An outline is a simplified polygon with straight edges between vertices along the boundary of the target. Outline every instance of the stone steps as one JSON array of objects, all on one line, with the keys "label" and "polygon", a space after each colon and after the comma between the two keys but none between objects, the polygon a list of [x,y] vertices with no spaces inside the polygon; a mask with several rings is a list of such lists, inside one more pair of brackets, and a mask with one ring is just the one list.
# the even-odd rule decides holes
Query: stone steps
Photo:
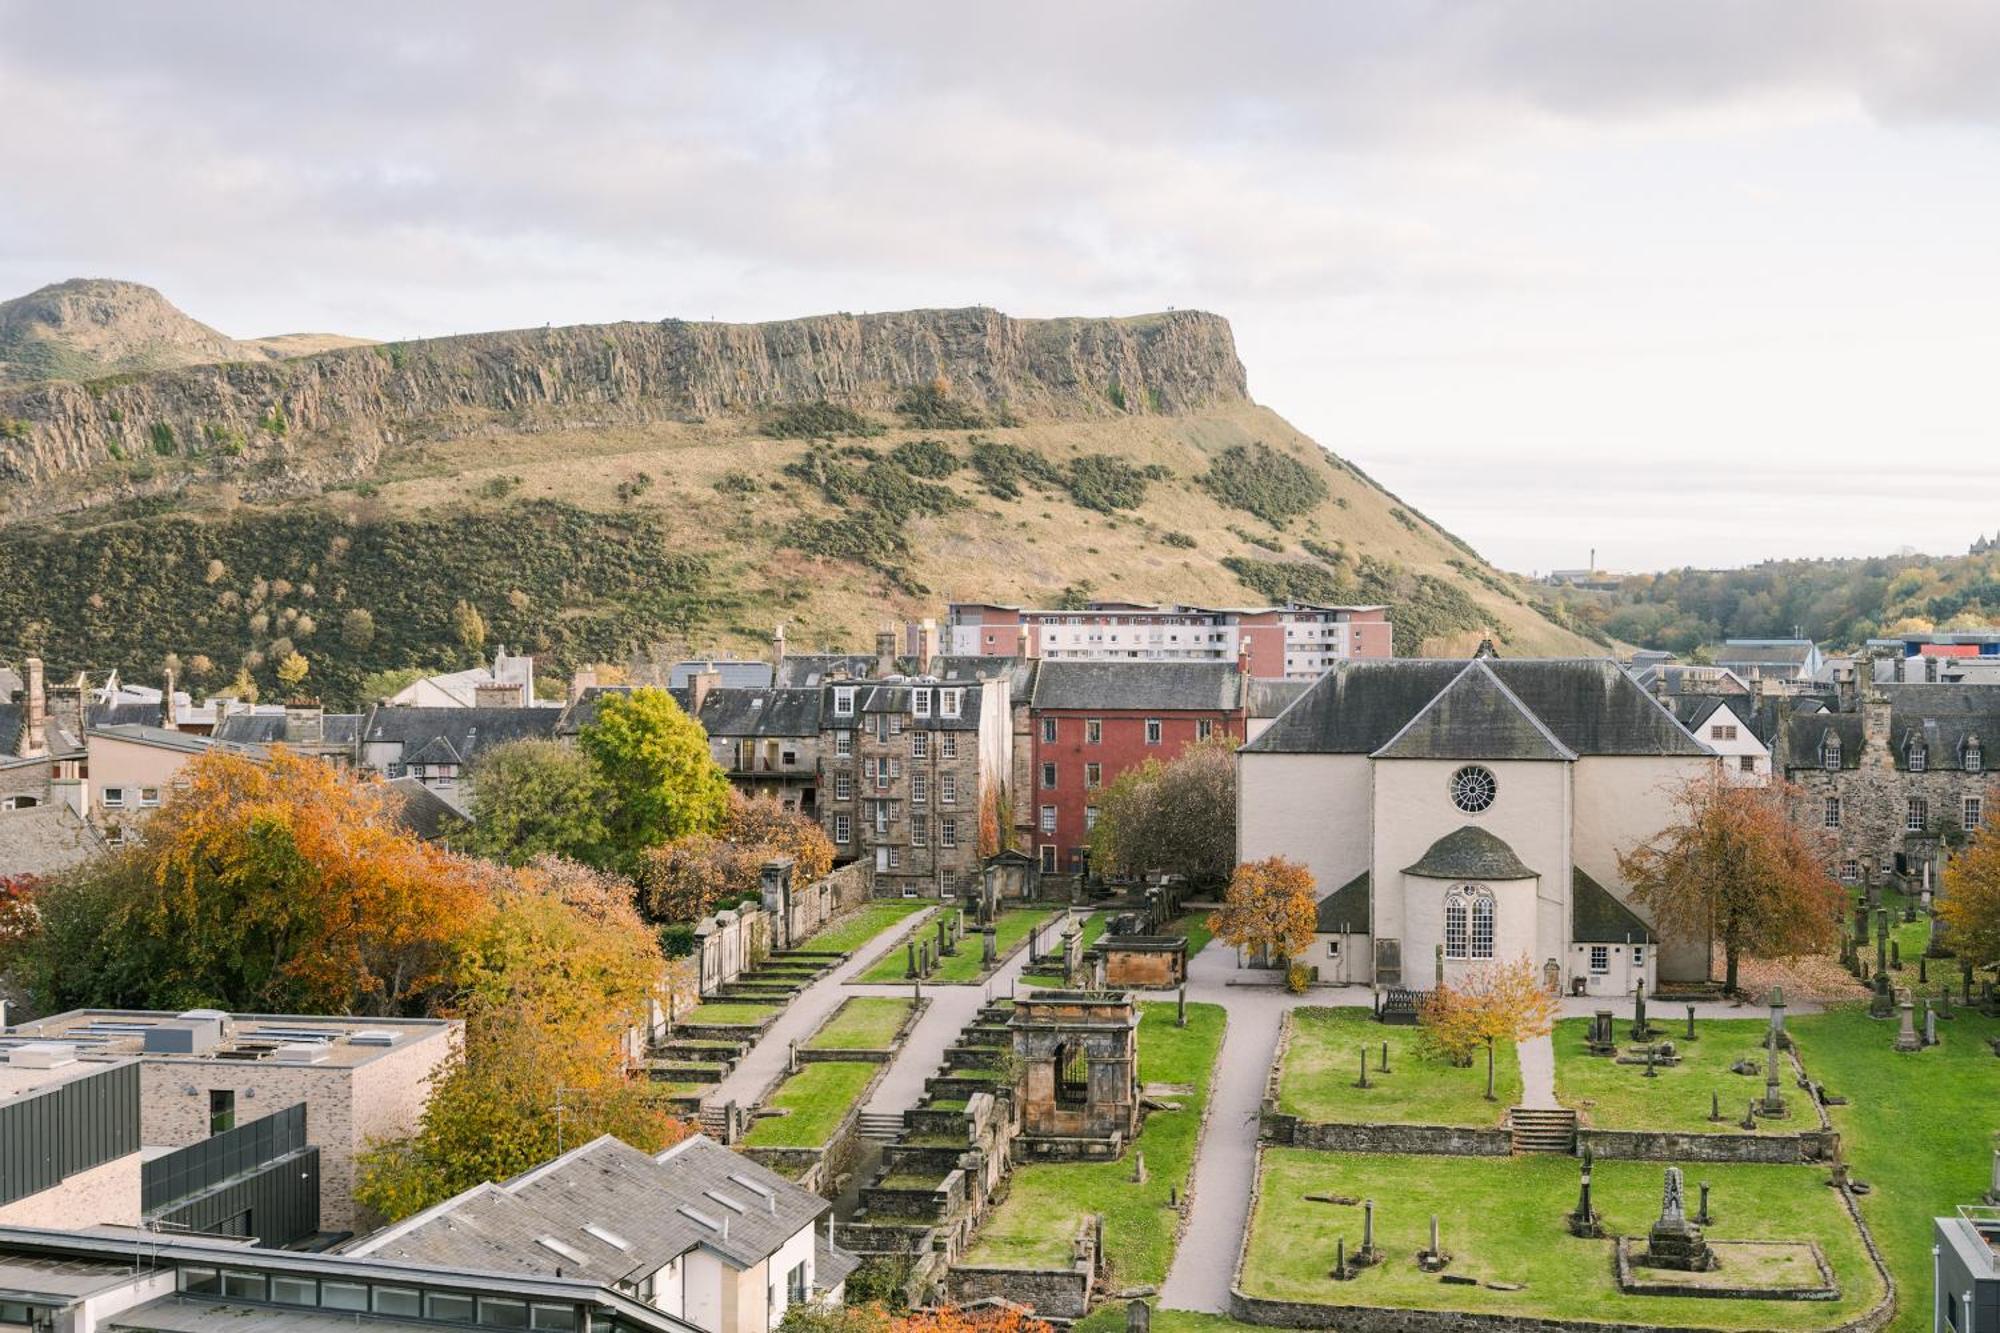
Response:
[{"label": "stone steps", "polygon": [[905,1128],[904,1116],[900,1113],[885,1113],[862,1111],[856,1125],[862,1138],[881,1143],[895,1142],[903,1133]]},{"label": "stone steps", "polygon": [[1577,1117],[1573,1111],[1558,1109],[1515,1107],[1508,1112],[1513,1152],[1571,1155],[1575,1152]]}]

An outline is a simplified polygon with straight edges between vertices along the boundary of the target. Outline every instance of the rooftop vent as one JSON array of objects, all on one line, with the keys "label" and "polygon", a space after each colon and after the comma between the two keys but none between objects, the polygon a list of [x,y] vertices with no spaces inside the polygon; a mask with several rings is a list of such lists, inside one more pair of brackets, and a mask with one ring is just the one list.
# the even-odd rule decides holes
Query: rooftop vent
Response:
[{"label": "rooftop vent", "polygon": [[395,1045],[401,1036],[398,1032],[385,1030],[364,1030],[352,1034],[349,1038],[350,1044],[375,1047],[385,1047]]},{"label": "rooftop vent", "polygon": [[622,1251],[629,1252],[633,1249],[631,1242],[614,1232],[595,1223],[587,1223],[583,1225],[582,1230],[593,1237]]},{"label": "rooftop vent", "polygon": [[324,1043],[293,1042],[277,1046],[270,1054],[270,1058],[274,1063],[291,1064],[314,1064],[324,1062],[328,1054]]},{"label": "rooftop vent", "polygon": [[24,1068],[53,1069],[77,1063],[76,1048],[72,1042],[32,1041],[13,1047],[8,1054],[8,1064]]},{"label": "rooftop vent", "polygon": [[741,1213],[745,1212],[745,1205],[739,1201],[716,1190],[710,1189],[703,1191],[704,1196],[734,1212]]},{"label": "rooftop vent", "polygon": [[573,1263],[583,1265],[588,1263],[587,1256],[572,1246],[552,1236],[544,1235],[536,1238],[536,1243]]}]

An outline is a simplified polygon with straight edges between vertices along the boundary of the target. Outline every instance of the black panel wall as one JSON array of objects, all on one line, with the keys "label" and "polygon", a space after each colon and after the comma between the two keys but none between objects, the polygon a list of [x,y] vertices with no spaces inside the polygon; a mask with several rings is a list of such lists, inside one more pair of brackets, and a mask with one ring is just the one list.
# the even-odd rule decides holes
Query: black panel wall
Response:
[{"label": "black panel wall", "polygon": [[8,1203],[57,1185],[66,1178],[139,1150],[139,1069],[135,1061],[107,1067],[0,1105],[0,1204]]}]

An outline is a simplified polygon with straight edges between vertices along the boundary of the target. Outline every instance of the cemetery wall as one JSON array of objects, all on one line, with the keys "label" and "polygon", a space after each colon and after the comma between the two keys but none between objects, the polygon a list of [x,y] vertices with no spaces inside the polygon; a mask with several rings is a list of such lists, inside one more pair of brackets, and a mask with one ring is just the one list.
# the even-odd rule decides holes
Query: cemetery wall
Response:
[{"label": "cemetery wall", "polygon": [[1101,1249],[1102,1218],[1092,1215],[1078,1229],[1072,1243],[1072,1263],[1061,1268],[1031,1269],[967,1266],[953,1266],[946,1275],[947,1298],[959,1304],[996,1298],[1031,1307],[1037,1316],[1045,1319],[1076,1320],[1088,1314],[1098,1272]]},{"label": "cemetery wall", "polygon": [[1578,1149],[1587,1148],[1602,1159],[1791,1164],[1829,1160],[1834,1156],[1838,1135],[1829,1130],[1815,1130],[1792,1134],[1718,1134],[1660,1131],[1620,1131],[1579,1128],[1577,1135]]},{"label": "cemetery wall", "polygon": [[1287,1115],[1271,1114],[1264,1116],[1262,1140],[1266,1143],[1300,1148],[1346,1152],[1465,1156],[1508,1156],[1512,1151],[1512,1139],[1508,1129],[1396,1124],[1311,1122]]}]

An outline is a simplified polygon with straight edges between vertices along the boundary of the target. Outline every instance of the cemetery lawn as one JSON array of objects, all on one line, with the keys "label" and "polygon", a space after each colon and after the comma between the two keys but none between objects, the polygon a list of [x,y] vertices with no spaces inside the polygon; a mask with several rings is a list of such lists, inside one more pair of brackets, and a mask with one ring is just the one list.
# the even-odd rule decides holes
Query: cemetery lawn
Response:
[{"label": "cemetery lawn", "polygon": [[[1585,1046],[1590,1019],[1562,1019],[1554,1027],[1556,1097],[1562,1106],[1577,1111],[1585,1127],[1612,1130],[1667,1130],[1702,1133],[1747,1133],[1740,1127],[1747,1100],[1764,1094],[1764,1040],[1769,1018],[1697,1020],[1698,1041],[1686,1042],[1684,1012],[1660,1040],[1672,1041],[1681,1060],[1676,1067],[1658,1066],[1655,1079],[1646,1079],[1644,1065],[1621,1065],[1611,1058],[1589,1054]],[[1781,1135],[1819,1128],[1789,1058],[1781,1052],[1778,1072],[1791,1116],[1759,1123],[1760,1130]],[[1744,1057],[1756,1061],[1756,1075],[1732,1074],[1730,1064]],[[1622,1048],[1629,1046],[1630,1014],[1619,1019],[1615,1033]],[[1711,1092],[1719,1093],[1724,1120],[1710,1122]],[[1811,1050],[1795,1036],[1811,1069]]]},{"label": "cemetery lawn", "polygon": [[[1686,1167],[1690,1208],[1700,1180],[1713,1184],[1711,1239],[1817,1240],[1843,1293],[1833,1302],[1627,1296],[1616,1289],[1609,1239],[1572,1238],[1562,1222],[1578,1193],[1578,1163],[1567,1157],[1477,1158],[1340,1154],[1267,1148],[1242,1288],[1252,1296],[1335,1305],[1374,1305],[1712,1329],[1795,1330],[1831,1328],[1874,1306],[1883,1289],[1857,1230],[1819,1168],[1707,1163]],[[1665,1163],[1599,1160],[1595,1173],[1596,1207],[1612,1235],[1643,1236],[1658,1216]],[[1328,1278],[1339,1236],[1352,1251],[1361,1242],[1361,1208],[1305,1200],[1307,1193],[1376,1199],[1376,1241],[1389,1258],[1348,1282]],[[1455,1257],[1447,1272],[1490,1281],[1526,1284],[1520,1292],[1442,1283],[1417,1269],[1412,1256],[1427,1245],[1428,1217],[1435,1212],[1441,1221],[1443,1249]]]},{"label": "cemetery lawn", "polygon": [[[976,981],[983,973],[983,950],[979,932],[968,917],[965,939],[959,942],[956,954],[942,959],[929,977],[924,978],[925,984],[964,984]],[[1011,948],[1025,940],[1031,928],[1049,918],[1045,908],[1017,908],[1004,910],[996,921],[996,958],[1005,959]],[[904,947],[892,947],[884,957],[854,981],[867,984],[894,984],[907,982],[907,957]],[[918,943],[927,938],[935,942],[934,932],[916,937]]]},{"label": "cemetery lawn", "polygon": [[[1119,1161],[1102,1163],[1028,1163],[1014,1168],[1006,1197],[990,1215],[965,1262],[976,1265],[1029,1268],[1061,1266],[1069,1261],[1071,1240],[1086,1214],[1099,1213],[1104,1217],[1104,1242],[1113,1270],[1110,1288],[1161,1283],[1171,1262],[1179,1213],[1166,1205],[1171,1188],[1186,1194],[1213,1068],[1224,1036],[1226,1012],[1219,1004],[1188,1004],[1188,1027],[1176,1028],[1174,1001],[1140,1003],[1140,1081],[1192,1085],[1192,1094],[1171,1096],[1181,1110],[1148,1112],[1138,1140]],[[1132,1182],[1134,1150],[1144,1154],[1149,1179],[1143,1185]],[[1237,1133],[1242,1127],[1216,1127]]]},{"label": "cemetery lawn", "polygon": [[1164,935],[1183,934],[1187,939],[1187,957],[1191,962],[1208,944],[1214,936],[1205,923],[1210,912],[1205,909],[1188,913],[1167,924],[1163,929]]},{"label": "cemetery lawn", "polygon": [[742,1142],[751,1147],[818,1147],[825,1144],[882,1065],[857,1062],[806,1063],[780,1085],[765,1105],[791,1110],[789,1115],[756,1119]]},{"label": "cemetery lawn", "polygon": [[872,902],[859,910],[825,927],[797,947],[806,951],[852,953],[871,941],[878,935],[919,912],[936,905],[934,901],[897,899]]},{"label": "cemetery lawn", "polygon": [[[1875,1188],[1858,1203],[1898,1285],[1899,1306],[1892,1330],[1909,1333],[1930,1328],[1932,1217],[1951,1215],[1957,1205],[1976,1203],[1987,1186],[1993,1134],[2000,1128],[2000,1100],[1995,1097],[1997,1062],[1986,1041],[2000,1035],[2000,1023],[1954,1007],[1955,1019],[1939,1022],[1940,1045],[1917,1053],[1899,1054],[1890,1049],[1897,1023],[1867,1018],[1864,1006],[1846,1007],[1790,1020],[1811,1074],[1851,1104],[1828,1109],[1856,1178]],[[1956,960],[1943,960],[1956,975]]]},{"label": "cemetery lawn", "polygon": [[[1520,1101],[1522,1086],[1515,1049],[1511,1043],[1501,1043],[1495,1051],[1495,1101],[1485,1100],[1485,1051],[1476,1052],[1472,1066],[1461,1069],[1420,1054],[1417,1027],[1385,1025],[1374,1020],[1368,1008],[1301,1007],[1291,1011],[1292,1031],[1280,1078],[1279,1111],[1314,1122],[1423,1124],[1490,1128],[1501,1123],[1508,1108]],[[1368,1049],[1370,1088],[1357,1088],[1361,1046]],[[1378,1073],[1382,1042],[1388,1042],[1390,1073]]]},{"label": "cemetery lawn", "polygon": [[837,1011],[806,1044],[806,1048],[818,1050],[879,1050],[888,1048],[914,1007],[914,1000],[901,997],[855,996],[844,1001]]},{"label": "cemetery lawn", "polygon": [[743,1003],[724,1001],[702,1003],[677,1021],[678,1025],[700,1024],[705,1025],[735,1025],[754,1026],[777,1013],[781,1006],[773,1004]]},{"label": "cemetery lawn", "polygon": [[[1929,941],[1929,918],[1918,908],[1915,921],[1907,923],[1902,920],[1905,904],[1915,898],[1920,904],[1920,895],[1907,895],[1898,890],[1884,886],[1879,889],[1881,905],[1889,909],[1889,938],[1897,944],[1904,967],[1901,972],[1892,973],[1893,985],[1915,987],[1919,958]],[[1956,959],[1933,959],[1932,982],[1947,977],[1956,980],[1959,974],[1959,966]],[[1862,951],[1872,974],[1876,954],[1874,940],[1875,921],[1871,915],[1868,938]],[[1865,900],[1866,889],[1857,889],[1850,893],[1848,919],[1851,924],[1853,907]]]}]

